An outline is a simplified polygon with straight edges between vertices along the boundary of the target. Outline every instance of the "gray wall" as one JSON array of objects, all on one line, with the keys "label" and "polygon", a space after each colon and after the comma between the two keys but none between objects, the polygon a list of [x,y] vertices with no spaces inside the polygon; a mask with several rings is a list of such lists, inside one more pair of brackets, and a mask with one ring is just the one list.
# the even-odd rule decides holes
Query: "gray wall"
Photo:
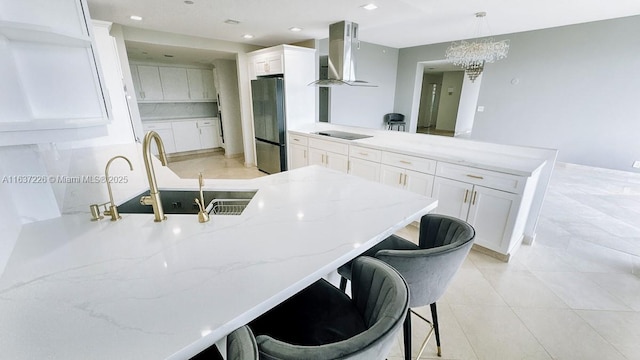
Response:
[{"label": "gray wall", "polygon": [[[377,87],[353,87],[344,85],[331,87],[330,93],[330,122],[335,124],[374,128],[384,128],[383,115],[393,112],[398,59],[398,49],[383,46],[369,43],[361,42],[360,50],[356,54],[356,78],[377,85]],[[319,55],[328,55],[328,39],[320,41]]]},{"label": "gray wall", "polygon": [[[507,58],[486,66],[482,80],[478,104],[485,107],[485,111],[476,115],[471,138],[483,141],[554,148],[559,149],[559,161],[630,171],[633,160],[640,160],[640,60],[640,16],[499,36],[495,40],[510,39],[511,47]],[[395,105],[396,112],[410,114],[418,61],[442,60],[448,43],[401,49],[399,53]]]}]

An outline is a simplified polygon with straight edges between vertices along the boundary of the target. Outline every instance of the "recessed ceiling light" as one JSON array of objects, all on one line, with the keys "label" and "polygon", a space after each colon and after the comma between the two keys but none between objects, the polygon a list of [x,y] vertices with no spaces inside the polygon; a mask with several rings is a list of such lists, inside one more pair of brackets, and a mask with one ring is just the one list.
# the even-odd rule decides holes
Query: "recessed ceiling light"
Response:
[{"label": "recessed ceiling light", "polygon": [[361,6],[363,8],[367,10],[374,10],[378,8],[375,4],[371,3],[369,4],[368,4]]},{"label": "recessed ceiling light", "polygon": [[224,21],[227,24],[236,25],[240,23],[239,21],[231,19],[228,19]]},{"label": "recessed ceiling light", "polygon": [[166,54],[164,54],[164,57],[170,58],[174,57],[174,55]]},{"label": "recessed ceiling light", "polygon": [[135,15],[131,15],[130,18],[131,20],[140,21],[142,20],[142,17],[140,16]]},{"label": "recessed ceiling light", "polygon": [[194,4],[194,1],[189,0],[185,0],[184,2],[185,4],[190,5]]},{"label": "recessed ceiling light", "polygon": [[244,34],[242,37],[245,39],[251,39],[255,37],[251,34]]},{"label": "recessed ceiling light", "polygon": [[302,31],[302,28],[296,27],[292,27],[288,29],[293,32],[298,32]]}]

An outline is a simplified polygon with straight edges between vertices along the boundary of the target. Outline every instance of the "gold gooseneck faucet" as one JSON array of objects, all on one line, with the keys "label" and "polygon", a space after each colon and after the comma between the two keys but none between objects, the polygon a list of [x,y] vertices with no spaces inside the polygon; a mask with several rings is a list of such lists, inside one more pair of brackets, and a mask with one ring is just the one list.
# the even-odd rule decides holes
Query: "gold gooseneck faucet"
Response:
[{"label": "gold gooseneck faucet", "polygon": [[105,180],[107,185],[110,205],[109,209],[103,212],[106,215],[111,215],[111,221],[116,221],[121,219],[116,206],[114,202],[112,192],[109,174],[109,168],[112,162],[116,159],[121,158],[127,161],[129,165],[131,171],[133,171],[132,165],[129,159],[124,156],[119,155],[110,159],[107,163],[105,169]]},{"label": "gold gooseneck faucet", "polygon": [[151,146],[151,140],[155,140],[158,150],[160,160],[163,166],[167,166],[167,158],[162,140],[158,134],[154,131],[149,131],[145,136],[143,142],[143,157],[150,189],[150,195],[144,196],[140,199],[140,203],[144,205],[150,205],[153,207],[154,215],[154,222],[160,222],[166,220],[161,201],[159,190],[158,190],[152,161]]}]

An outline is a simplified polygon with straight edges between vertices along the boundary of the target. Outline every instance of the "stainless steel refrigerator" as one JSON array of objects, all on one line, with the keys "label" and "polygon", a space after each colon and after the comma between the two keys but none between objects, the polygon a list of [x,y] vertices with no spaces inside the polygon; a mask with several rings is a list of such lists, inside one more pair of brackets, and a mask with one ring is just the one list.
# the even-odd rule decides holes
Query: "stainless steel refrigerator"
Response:
[{"label": "stainless steel refrigerator", "polygon": [[251,81],[251,85],[257,162],[258,169],[266,173],[271,174],[287,170],[285,122],[284,93],[284,79],[281,77],[266,77]]}]

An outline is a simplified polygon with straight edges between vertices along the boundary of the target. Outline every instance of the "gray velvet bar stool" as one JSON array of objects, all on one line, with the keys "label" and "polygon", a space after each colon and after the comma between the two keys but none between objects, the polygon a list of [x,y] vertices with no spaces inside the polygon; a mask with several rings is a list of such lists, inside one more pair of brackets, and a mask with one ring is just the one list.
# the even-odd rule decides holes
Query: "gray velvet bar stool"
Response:
[{"label": "gray velvet bar stool", "polygon": [[408,287],[397,271],[382,261],[369,257],[358,257],[352,264],[351,298],[334,286],[324,280],[319,280],[249,324],[256,335],[261,360],[328,360],[332,359],[351,360],[383,360],[390,350],[397,334],[400,330],[408,310]]},{"label": "gray velvet bar stool", "polygon": [[[228,335],[226,340],[227,352],[227,360],[258,360],[259,358],[258,350],[256,340],[248,326],[242,326]],[[192,360],[222,360],[223,358],[215,345],[208,348],[191,359]]]},{"label": "gray velvet bar stool", "polygon": [[[431,305],[432,322],[410,309],[406,317],[404,325],[405,360],[411,360],[411,312],[431,325],[431,330],[422,345],[417,358],[421,356],[431,335],[435,333],[437,348],[437,355],[441,357],[441,346],[436,303],[442,296],[470,250],[475,236],[475,231],[471,225],[459,219],[442,215],[428,214],[420,218],[419,245],[400,237],[393,235],[365,252],[363,255],[373,256],[387,263],[396,269],[404,278],[410,288],[410,297],[409,308]],[[352,278],[352,264],[348,263],[338,269],[341,279],[341,290],[345,290],[347,280]]]}]

